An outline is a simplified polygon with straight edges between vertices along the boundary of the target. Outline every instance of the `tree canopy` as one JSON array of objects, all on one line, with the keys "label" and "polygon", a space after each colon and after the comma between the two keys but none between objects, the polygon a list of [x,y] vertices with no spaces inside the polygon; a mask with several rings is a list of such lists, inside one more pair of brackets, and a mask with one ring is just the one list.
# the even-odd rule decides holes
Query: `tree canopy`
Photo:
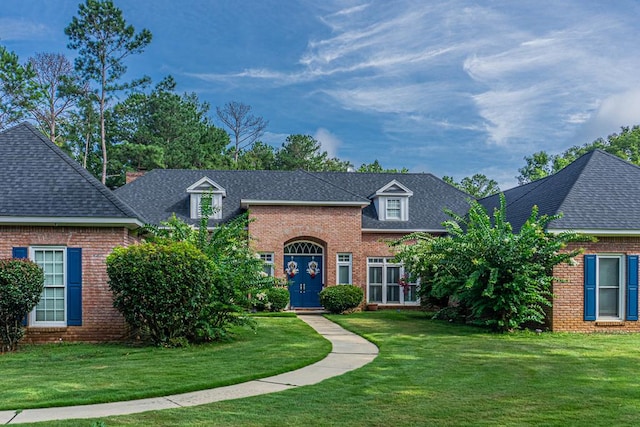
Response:
[{"label": "tree canopy", "polygon": [[24,118],[42,95],[41,88],[34,80],[36,75],[30,63],[25,65],[20,64],[18,56],[13,52],[8,51],[5,47],[0,45],[0,130],[16,123]]},{"label": "tree canopy", "polygon": [[446,182],[456,187],[477,199],[483,198],[501,192],[498,184],[495,180],[487,178],[484,174],[476,174],[471,177],[464,177],[459,183],[454,181],[453,177],[445,176],[442,179]]},{"label": "tree canopy", "polygon": [[621,128],[621,132],[609,135],[606,139],[599,138],[592,142],[579,146],[574,146],[557,155],[553,155],[549,154],[544,151],[537,152],[530,156],[525,156],[526,165],[517,171],[521,174],[516,177],[521,185],[545,177],[558,171],[566,166],[584,154],[595,149],[600,149],[640,166],[640,126],[636,125],[632,127],[625,126]]},{"label": "tree canopy", "polygon": [[65,28],[65,33],[70,39],[68,47],[78,51],[78,55],[75,60],[75,69],[85,81],[92,81],[96,84],[96,88],[99,116],[102,159],[102,170],[101,177],[103,184],[106,183],[108,163],[107,146],[107,140],[105,120],[107,106],[113,93],[124,89],[128,89],[142,84],[146,79],[140,79],[125,84],[120,81],[127,69],[123,59],[133,54],[141,53],[151,41],[152,37],[151,32],[145,29],[136,34],[133,26],[126,23],[121,10],[116,7],[111,0],[88,0],[83,4],[79,4],[78,17],[74,16],[71,23]]}]

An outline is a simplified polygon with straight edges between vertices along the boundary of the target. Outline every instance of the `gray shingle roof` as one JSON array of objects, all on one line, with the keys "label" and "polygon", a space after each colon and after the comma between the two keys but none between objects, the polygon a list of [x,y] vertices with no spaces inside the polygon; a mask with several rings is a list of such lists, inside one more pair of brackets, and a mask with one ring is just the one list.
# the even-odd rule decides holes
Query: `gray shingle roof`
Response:
[{"label": "gray shingle roof", "polygon": [[116,223],[142,223],[137,213],[77,163],[69,157],[31,125],[26,122],[0,132],[0,215],[3,222],[19,223],[23,218],[51,218],[82,219],[95,224],[98,219],[114,219]]},{"label": "gray shingle roof", "polygon": [[[198,220],[190,220],[188,195],[186,189],[200,179],[206,176],[225,188],[227,195],[223,200],[222,223],[243,212],[241,201],[251,200],[256,203],[281,202],[320,204],[336,204],[356,206],[363,206],[362,227],[366,229],[391,230],[443,230],[442,222],[448,218],[444,212],[445,207],[463,214],[468,208],[467,195],[430,174],[394,174],[290,171],[228,171],[206,170],[162,170],[156,169],[115,191],[117,195],[132,206],[151,222],[157,224],[168,219],[173,213],[186,222],[193,223]],[[409,198],[409,221],[379,221],[370,197],[378,190],[395,179],[413,192],[413,196]]]},{"label": "gray shingle roof", "polygon": [[[562,213],[563,217],[549,224],[549,229],[595,230],[610,231],[640,230],[640,168],[604,151],[596,150],[582,156],[555,174],[533,182],[508,190],[504,192],[507,203],[507,216],[515,230],[519,230],[529,216],[534,205],[538,205],[540,214],[554,215]],[[480,201],[490,212],[498,206],[499,200],[496,194]]]}]

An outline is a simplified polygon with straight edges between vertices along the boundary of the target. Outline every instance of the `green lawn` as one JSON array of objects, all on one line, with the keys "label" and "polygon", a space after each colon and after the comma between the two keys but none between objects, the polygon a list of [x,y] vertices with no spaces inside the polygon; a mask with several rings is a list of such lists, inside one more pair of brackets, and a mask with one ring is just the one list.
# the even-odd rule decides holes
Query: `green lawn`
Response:
[{"label": "green lawn", "polygon": [[305,323],[294,317],[255,317],[258,324],[256,333],[246,328],[235,328],[231,341],[176,349],[128,346],[113,344],[90,345],[86,344],[59,344],[39,346],[26,346],[16,353],[0,355],[0,410],[8,410],[117,401],[185,392],[238,383],[295,369],[322,359],[331,349],[330,343],[318,335]]},{"label": "green lawn", "polygon": [[[330,318],[363,335],[380,346],[380,354],[374,362],[360,369],[313,386],[302,387],[268,395],[189,408],[102,419],[106,426],[172,425],[273,426],[415,426],[576,425],[594,426],[637,425],[640,419],[640,334],[540,334],[522,332],[496,336],[474,328],[427,320],[424,314],[416,312],[377,311]],[[46,425],[90,426],[93,420],[52,423]]]}]

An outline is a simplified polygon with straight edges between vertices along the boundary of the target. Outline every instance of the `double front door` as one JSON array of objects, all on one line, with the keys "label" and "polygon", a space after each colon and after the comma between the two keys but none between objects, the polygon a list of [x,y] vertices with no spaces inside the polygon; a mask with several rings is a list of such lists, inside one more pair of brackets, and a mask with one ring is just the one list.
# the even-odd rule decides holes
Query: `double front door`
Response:
[{"label": "double front door", "polygon": [[317,308],[321,307],[319,295],[323,285],[323,260],[321,255],[286,255],[284,261],[285,271],[289,282],[290,304],[292,308]]}]

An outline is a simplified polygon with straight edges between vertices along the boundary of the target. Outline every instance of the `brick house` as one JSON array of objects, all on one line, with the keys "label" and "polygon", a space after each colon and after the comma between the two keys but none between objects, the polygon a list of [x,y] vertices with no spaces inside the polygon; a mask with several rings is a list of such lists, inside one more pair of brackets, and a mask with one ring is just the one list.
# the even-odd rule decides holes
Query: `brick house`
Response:
[{"label": "brick house", "polygon": [[210,222],[210,227],[226,221],[248,210],[250,218],[249,231],[255,249],[265,262],[267,273],[290,280],[291,305],[295,308],[320,308],[318,295],[323,287],[339,284],[353,284],[363,287],[367,302],[389,307],[417,306],[416,284],[410,284],[405,291],[398,283],[404,272],[402,265],[394,263],[387,241],[397,239],[411,232],[424,231],[437,235],[445,232],[442,223],[447,219],[444,207],[459,213],[467,212],[469,196],[430,174],[356,173],[340,172],[179,170],[153,170],[132,181],[114,193],[155,225],[165,221],[173,214],[188,223],[198,223],[202,194],[211,194],[213,204],[218,208]]},{"label": "brick house", "polygon": [[[575,265],[562,265],[555,267],[554,276],[563,280],[553,283],[554,300],[550,320],[551,330],[588,332],[601,331],[640,331],[640,323],[638,319],[638,256],[640,252],[640,168],[606,152],[597,150],[584,155],[554,175],[505,191],[507,206],[507,218],[517,232],[529,216],[534,205],[538,205],[540,214],[554,215],[562,212],[562,218],[552,221],[547,228],[549,232],[558,233],[569,230],[596,237],[597,243],[574,243],[574,247],[584,248],[584,254],[575,258]],[[498,206],[498,195],[479,200],[489,211]]]},{"label": "brick house", "polygon": [[[121,339],[127,332],[124,320],[112,306],[112,296],[108,288],[105,261],[112,248],[140,241],[137,232],[144,223],[159,224],[174,215],[188,223],[197,224],[203,195],[211,195],[216,210],[208,225],[212,227],[249,211],[252,244],[265,262],[265,272],[289,280],[292,307],[319,308],[318,294],[323,287],[351,283],[364,288],[366,301],[388,307],[417,307],[416,283],[403,290],[398,283],[404,272],[403,266],[394,263],[387,242],[417,231],[444,234],[445,208],[464,215],[469,196],[430,174],[269,171],[152,170],[112,192],[27,123],[0,132],[0,258],[27,257],[44,267],[47,285],[41,301],[28,318],[27,341],[77,340],[90,341]],[[573,230],[597,237],[597,242],[580,244],[586,253],[576,258],[576,265],[558,265],[554,275],[565,280],[554,284],[554,303],[550,318],[553,331],[640,331],[638,316],[638,256],[640,252],[640,168],[599,150],[587,154],[552,176],[505,191],[508,218],[517,232],[536,204],[541,214],[565,214],[548,225],[550,233]],[[479,201],[490,211],[498,205],[497,195]]]},{"label": "brick house", "polygon": [[138,214],[33,127],[25,123],[0,132],[0,258],[28,258],[39,264],[45,271],[45,289],[40,302],[27,317],[26,341],[35,342],[67,340],[93,341],[121,339],[126,332],[124,320],[112,305],[112,295],[108,288],[105,259],[114,247],[127,245],[137,240],[136,230],[144,224]]}]

